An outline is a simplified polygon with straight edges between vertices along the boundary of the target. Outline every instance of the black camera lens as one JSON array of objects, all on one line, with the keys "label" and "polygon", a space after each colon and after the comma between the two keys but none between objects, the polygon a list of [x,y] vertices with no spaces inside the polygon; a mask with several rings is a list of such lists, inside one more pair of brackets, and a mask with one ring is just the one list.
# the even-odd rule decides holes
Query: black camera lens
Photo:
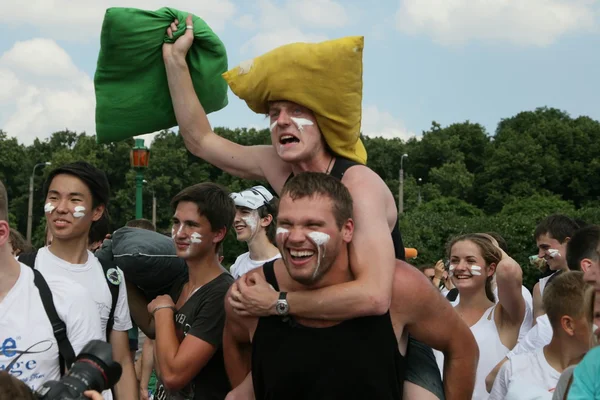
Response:
[{"label": "black camera lens", "polygon": [[121,375],[122,371],[121,365],[112,359],[112,346],[108,343],[97,340],[89,342],[80,353],[68,373],[59,381],[48,382],[38,389],[37,394],[41,399],[56,400],[66,400],[83,398],[83,392],[87,390],[94,390],[101,392],[115,385],[118,381]]}]

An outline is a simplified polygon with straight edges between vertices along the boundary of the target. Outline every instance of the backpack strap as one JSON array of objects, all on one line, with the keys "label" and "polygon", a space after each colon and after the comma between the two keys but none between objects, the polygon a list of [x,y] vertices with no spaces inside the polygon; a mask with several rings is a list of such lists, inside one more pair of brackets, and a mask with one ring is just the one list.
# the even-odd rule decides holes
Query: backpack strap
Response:
[{"label": "backpack strap", "polygon": [[275,261],[271,261],[266,263],[263,265],[263,272],[265,276],[265,280],[277,291],[279,291],[279,286],[274,271],[274,265]]},{"label": "backpack strap", "polygon": [[99,261],[102,267],[107,284],[111,294],[112,302],[106,329],[106,339],[109,343],[110,334],[112,331],[114,324],[114,316],[117,302],[119,295],[119,286],[123,278],[121,273],[118,271],[117,266],[113,263],[106,259],[100,258]]},{"label": "backpack strap", "polygon": [[23,253],[18,256],[18,261],[28,266],[33,269],[35,266],[35,262],[37,255],[38,250],[34,250],[36,251],[25,253]]},{"label": "backpack strap", "polygon": [[34,282],[39,291],[42,302],[47,315],[51,323],[54,335],[57,342],[59,353],[59,361],[61,376],[65,374],[66,370],[71,367],[76,357],[72,346],[68,338],[66,325],[60,318],[55,308],[51,291],[46,281],[42,275],[38,270],[33,269],[34,275]]},{"label": "backpack strap", "polygon": [[28,266],[33,270],[34,276],[34,283],[38,289],[43,306],[52,326],[54,336],[57,342],[59,353],[59,363],[61,376],[63,376],[75,360],[76,356],[67,335],[67,329],[66,325],[59,317],[54,304],[52,293],[46,281],[41,273],[35,269],[35,262],[37,255],[37,249],[33,252],[19,254],[18,261]]}]

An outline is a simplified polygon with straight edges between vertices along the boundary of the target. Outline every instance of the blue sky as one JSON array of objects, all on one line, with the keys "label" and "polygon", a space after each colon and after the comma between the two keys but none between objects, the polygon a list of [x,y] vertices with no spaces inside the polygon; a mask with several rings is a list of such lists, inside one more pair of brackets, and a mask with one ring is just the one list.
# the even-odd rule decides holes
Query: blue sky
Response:
[{"label": "blue sky", "polygon": [[[298,1],[260,0],[255,2],[236,0],[174,0],[166,5],[191,12],[206,19],[227,46],[230,67],[284,43],[299,41],[318,41],[350,35],[365,35],[363,111],[363,132],[372,135],[407,138],[428,129],[433,119],[444,125],[467,120],[482,123],[491,134],[501,119],[542,106],[561,108],[574,116],[587,115],[600,121],[600,0],[413,0],[369,2],[359,1],[310,0]],[[78,0],[39,0],[35,9],[26,10],[17,3],[0,5],[0,127],[27,144],[35,137],[46,138],[53,131],[66,128],[90,133],[94,132],[94,101],[92,81],[99,48],[99,33],[104,11],[109,6],[125,6],[155,10],[166,4],[155,0]],[[228,107],[209,116],[214,126],[267,128],[264,117],[255,115],[230,92]]]}]

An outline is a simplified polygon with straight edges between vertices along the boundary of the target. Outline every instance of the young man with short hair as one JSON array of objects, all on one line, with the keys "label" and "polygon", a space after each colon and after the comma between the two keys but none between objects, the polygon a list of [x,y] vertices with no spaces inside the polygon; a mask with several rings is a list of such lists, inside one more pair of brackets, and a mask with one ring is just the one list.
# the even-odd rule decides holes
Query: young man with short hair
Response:
[{"label": "young man with short hair", "polygon": [[247,243],[249,251],[240,255],[231,267],[230,272],[236,279],[248,272],[265,264],[281,257],[278,249],[273,244],[275,236],[277,209],[277,200],[264,186],[255,186],[237,193],[231,193],[236,207],[236,213],[234,221],[234,226],[238,241],[243,241]]},{"label": "young man with short hair", "polygon": [[[16,260],[9,245],[10,229],[8,218],[8,200],[5,186],[0,181],[0,370],[5,370],[12,376],[22,381],[31,389],[36,390],[44,383],[51,380],[59,380],[69,365],[61,366],[59,360],[59,345],[48,314],[45,308],[45,301],[53,303],[58,318],[66,325],[66,336],[73,352],[72,356],[77,355],[90,340],[103,339],[96,306],[83,287],[70,280],[46,274],[45,279],[38,272]],[[44,281],[47,286],[49,295],[44,300],[43,289]]]},{"label": "young man with short hair", "polygon": [[147,305],[139,292],[130,300],[136,323],[154,342],[154,365],[158,378],[155,400],[187,400],[224,399],[230,387],[225,371],[222,349],[222,340],[225,317],[224,301],[227,291],[234,279],[220,264],[218,253],[228,229],[232,226],[235,213],[235,206],[228,190],[218,184],[202,183],[184,189],[174,197],[171,203],[174,210],[172,232],[178,257],[186,261],[189,274],[179,281],[174,283],[169,294],[159,296]]},{"label": "young man with short hair", "polygon": [[[328,399],[335,398],[402,399],[408,391],[404,384],[407,362],[405,358],[408,334],[414,335],[417,339],[441,349],[446,354],[445,375],[445,393],[448,400],[470,398],[473,392],[478,353],[477,345],[468,327],[452,309],[450,305],[418,270],[399,260],[393,283],[393,297],[390,310],[382,315],[330,321],[292,316],[286,313],[287,304],[281,301],[278,305],[282,312],[278,316],[242,317],[226,302],[227,318],[224,340],[225,359],[229,377],[234,387],[240,385],[251,370],[256,399]],[[308,291],[335,285],[353,279],[349,264],[349,249],[354,229],[352,197],[346,187],[336,178],[320,173],[306,173],[295,176],[283,187],[277,223],[277,241],[282,257],[255,270],[249,280],[258,274],[283,294],[289,290]],[[236,294],[231,292],[235,302],[240,301]]]},{"label": "young man with short hair", "polygon": [[579,271],[570,271],[557,276],[544,292],[543,304],[553,330],[552,341],[547,345],[534,351],[513,356],[501,368],[494,383],[489,400],[503,400],[509,391],[513,392],[510,385],[518,385],[520,393],[514,393],[510,399],[530,399],[531,393],[523,392],[523,387],[528,387],[527,392],[533,392],[542,391],[548,393],[553,393],[561,373],[570,365],[578,363],[591,346],[592,322],[589,317],[589,310],[585,310],[585,292],[588,287],[583,278],[583,273]]},{"label": "young man with short hair", "polygon": [[[97,306],[103,335],[112,344],[114,360],[121,364],[123,371],[121,378],[114,389],[117,400],[137,399],[138,394],[136,377],[129,350],[128,330],[132,327],[125,283],[122,272],[116,267],[105,270],[103,264],[88,250],[90,230],[97,221],[107,217],[107,208],[110,196],[110,186],[105,173],[87,162],[77,161],[52,170],[43,186],[46,197],[45,211],[48,229],[52,236],[52,245],[39,249],[35,259],[35,268],[46,277],[60,277],[74,280],[84,287]],[[112,397],[109,391],[103,395],[108,399]]]},{"label": "young man with short hair", "polygon": [[534,311],[534,319],[544,314],[542,298],[544,289],[549,280],[558,273],[568,271],[567,258],[567,244],[571,238],[579,228],[579,225],[571,218],[565,215],[556,214],[545,218],[538,224],[535,230],[534,237],[538,251],[538,258],[544,258],[549,269],[554,272],[550,275],[539,280],[535,285],[533,289]]}]

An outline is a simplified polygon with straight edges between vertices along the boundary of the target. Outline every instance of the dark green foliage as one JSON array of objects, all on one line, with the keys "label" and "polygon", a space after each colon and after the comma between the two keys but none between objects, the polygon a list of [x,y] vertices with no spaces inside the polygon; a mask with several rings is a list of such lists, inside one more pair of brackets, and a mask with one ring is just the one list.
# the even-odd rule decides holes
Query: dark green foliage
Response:
[{"label": "dark green foliage", "polygon": [[[600,123],[587,117],[572,118],[562,110],[541,108],[501,120],[492,138],[481,125],[467,121],[444,127],[435,122],[419,139],[403,140],[363,137],[369,156],[369,166],[382,177],[397,201],[401,154],[408,153],[404,161],[404,215],[399,219],[406,247],[416,247],[420,253],[415,263],[432,263],[445,256],[445,245],[452,236],[470,232],[496,232],[506,238],[510,253],[523,267],[525,285],[531,288],[541,273],[528,265],[528,256],[537,253],[533,236],[536,224],[544,217],[557,211],[593,223],[600,223]],[[50,160],[54,166],[80,159],[89,161],[106,171],[112,187],[111,214],[113,228],[119,228],[135,215],[135,174],[129,166],[129,152],[134,143],[132,139],[112,144],[97,144],[94,137],[67,131],[54,133],[50,139],[25,146],[0,130],[0,178],[8,188],[11,224],[24,233],[26,229],[29,178],[34,164]],[[187,151],[181,137],[170,131],[163,131],[154,139],[144,192],[144,217],[151,218],[152,190],[157,195],[157,226],[159,231],[169,233],[172,213],[169,200],[186,186],[205,181],[219,182],[234,192],[262,182],[246,181],[229,175],[197,158]],[[42,245],[44,234],[42,182],[50,167],[37,169],[35,182],[33,229],[35,245]],[[242,145],[270,144],[270,130],[215,128],[218,134]],[[247,248],[245,244],[237,242],[233,233],[229,233],[225,245],[225,264],[229,265]],[[417,200],[420,191],[422,203]]]}]

